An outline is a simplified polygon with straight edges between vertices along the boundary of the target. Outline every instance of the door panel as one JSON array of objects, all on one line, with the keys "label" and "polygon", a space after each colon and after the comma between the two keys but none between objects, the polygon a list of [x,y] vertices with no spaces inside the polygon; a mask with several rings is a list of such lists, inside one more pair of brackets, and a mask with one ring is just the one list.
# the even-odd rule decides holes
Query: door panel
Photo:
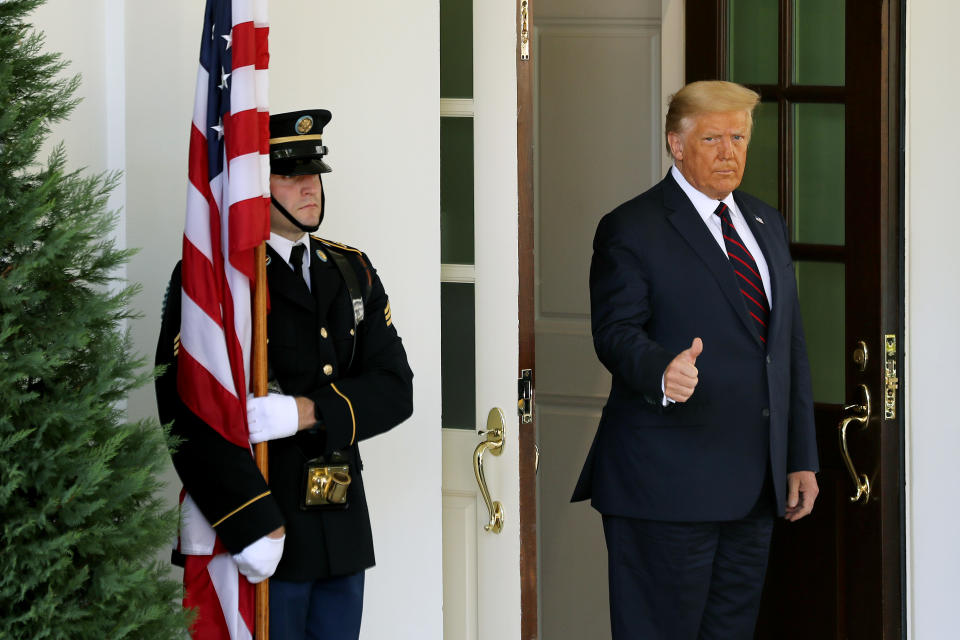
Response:
[{"label": "door panel", "polygon": [[478,498],[476,481],[471,466],[462,463],[470,459],[478,440],[473,430],[444,429],[443,442],[443,512],[443,638],[450,640],[475,640],[479,637],[478,610],[480,603],[478,596],[478,536],[486,532],[478,525],[486,515],[485,504]]},{"label": "door panel", "polygon": [[[723,78],[748,84],[763,96],[743,187],[777,206],[788,220],[812,372],[821,471],[817,478],[822,490],[813,514],[799,523],[777,522],[757,636],[761,638],[898,638],[902,627],[901,590],[902,428],[897,419],[884,419],[882,409],[884,336],[900,331],[899,273],[880,258],[899,254],[899,210],[895,202],[899,182],[892,181],[898,114],[887,107],[896,102],[897,77],[889,72],[898,50],[897,2],[877,3],[864,0],[762,3],[757,0],[690,0],[687,4],[687,80]],[[856,489],[840,449],[839,424],[857,411],[846,406],[860,403],[859,385],[866,385],[874,399],[872,416],[865,428],[848,427],[848,450],[857,472],[869,475],[872,492],[869,500],[851,501]],[[758,20],[759,3],[777,16],[766,15],[763,42],[774,33],[775,43],[745,42],[742,27]],[[867,345],[868,357],[863,369],[853,359],[860,340]],[[774,149],[777,169],[775,182],[768,167]]]},{"label": "door panel", "polygon": [[[444,638],[450,640],[514,638],[520,635],[520,534],[517,390],[518,362],[518,234],[516,21],[514,0],[444,0],[441,4],[441,226],[442,336],[443,483]],[[504,523],[501,533],[487,531],[488,511],[473,474],[474,451],[483,438],[476,432],[486,428],[488,412],[496,406],[503,410],[506,432],[502,455],[484,454],[482,467],[492,498],[502,504]]]},{"label": "door panel", "polygon": [[537,0],[535,24],[534,173],[536,232],[535,326],[537,351],[537,427],[542,456],[538,480],[541,629],[543,638],[606,638],[610,636],[606,552],[600,515],[587,504],[568,502],[593,438],[610,385],[610,376],[595,356],[591,332],[588,280],[593,235],[600,216],[648,188],[661,178],[660,1],[605,1]]}]

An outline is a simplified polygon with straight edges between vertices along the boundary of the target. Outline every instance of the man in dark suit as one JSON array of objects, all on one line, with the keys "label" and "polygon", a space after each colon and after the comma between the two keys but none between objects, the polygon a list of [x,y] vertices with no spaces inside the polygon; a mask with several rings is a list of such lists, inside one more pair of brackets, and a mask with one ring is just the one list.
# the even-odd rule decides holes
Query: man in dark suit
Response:
[{"label": "man in dark suit", "polygon": [[[180,265],[175,269],[164,305],[163,323],[157,349],[157,363],[169,367],[156,385],[161,420],[173,423],[173,433],[182,440],[173,454],[173,463],[190,497],[185,503],[185,528],[200,523],[210,528],[251,583],[270,577],[270,636],[272,640],[301,640],[305,638],[358,638],[360,629],[365,569],[374,565],[372,534],[364,491],[358,442],[391,429],[412,414],[412,376],[384,287],[366,255],[354,248],[309,235],[318,228],[325,210],[321,174],[330,172],[321,135],[332,114],[322,109],[271,115],[271,233],[267,248],[267,280],[271,305],[267,324],[270,395],[246,400],[251,443],[269,441],[269,486],[258,471],[249,449],[230,443],[188,410],[177,393],[176,370],[180,320]],[[205,535],[181,530],[181,541]],[[187,510],[198,510],[202,517],[188,517]]]},{"label": "man in dark suit", "polygon": [[753,637],[775,515],[794,521],[810,513],[818,491],[815,473],[818,469],[809,367],[786,225],[778,211],[737,188],[742,180],[757,93],[729,82],[695,82],[672,97],[664,129],[674,165],[662,182],[607,214],[597,226],[590,277],[593,336],[598,357],[613,375],[611,392],[572,500],[589,499],[602,516],[608,552],[611,619],[614,638],[651,640],[748,639]]}]

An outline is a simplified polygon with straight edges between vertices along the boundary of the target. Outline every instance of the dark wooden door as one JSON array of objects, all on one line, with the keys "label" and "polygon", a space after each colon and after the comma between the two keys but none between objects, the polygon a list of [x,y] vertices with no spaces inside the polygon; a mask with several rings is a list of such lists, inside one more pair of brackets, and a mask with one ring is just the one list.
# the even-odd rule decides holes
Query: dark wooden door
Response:
[{"label": "dark wooden door", "polygon": [[[720,78],[740,82],[761,93],[742,188],[778,207],[788,220],[812,371],[821,469],[818,479],[821,491],[814,513],[799,523],[777,523],[757,635],[758,639],[861,639],[900,638],[903,633],[903,432],[898,403],[885,415],[887,384],[900,369],[902,282],[900,122],[901,9],[899,0],[687,0],[686,81]],[[863,414],[855,405],[864,403],[864,388],[871,397],[871,412],[865,426],[851,420],[846,432],[849,461],[842,453],[839,428],[844,418]],[[885,350],[888,335],[897,346],[888,364]],[[854,500],[865,475],[871,489]],[[891,400],[900,400],[891,383]]]}]

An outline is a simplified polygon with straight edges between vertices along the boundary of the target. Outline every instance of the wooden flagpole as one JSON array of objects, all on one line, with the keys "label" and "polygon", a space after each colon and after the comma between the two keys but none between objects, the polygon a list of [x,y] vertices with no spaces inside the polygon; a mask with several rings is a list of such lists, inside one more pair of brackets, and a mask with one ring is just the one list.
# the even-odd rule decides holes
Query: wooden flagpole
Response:
[{"label": "wooden flagpole", "polygon": [[[267,396],[267,340],[266,307],[267,294],[266,271],[266,243],[262,242],[255,250],[254,258],[255,264],[255,280],[253,306],[252,347],[252,376],[253,396],[258,397]],[[269,640],[269,580],[264,580],[255,586],[255,640]],[[257,465],[265,480],[268,481],[268,450],[267,441],[255,444],[254,452]]]}]

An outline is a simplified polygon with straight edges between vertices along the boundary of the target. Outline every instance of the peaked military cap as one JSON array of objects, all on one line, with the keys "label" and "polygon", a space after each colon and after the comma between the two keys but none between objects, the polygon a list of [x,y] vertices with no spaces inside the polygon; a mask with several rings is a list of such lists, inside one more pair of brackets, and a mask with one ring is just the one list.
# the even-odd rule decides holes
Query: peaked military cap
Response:
[{"label": "peaked military cap", "polygon": [[324,162],[323,157],[329,152],[322,142],[323,129],[332,118],[331,112],[323,109],[310,109],[270,115],[270,159],[271,173],[288,176],[318,174],[332,172],[331,167]]}]

